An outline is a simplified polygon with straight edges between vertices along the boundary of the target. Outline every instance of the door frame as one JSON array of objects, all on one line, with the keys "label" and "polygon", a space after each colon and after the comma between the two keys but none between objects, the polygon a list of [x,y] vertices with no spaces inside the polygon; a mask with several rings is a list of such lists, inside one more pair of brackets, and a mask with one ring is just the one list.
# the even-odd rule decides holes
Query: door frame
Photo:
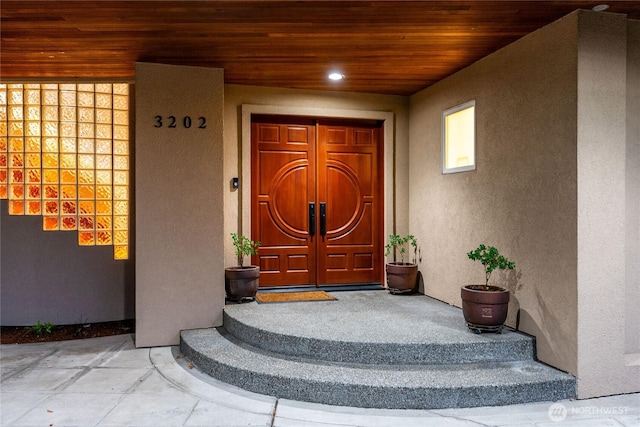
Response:
[{"label": "door frame", "polygon": [[241,149],[239,162],[241,183],[240,187],[239,224],[240,232],[249,235],[251,230],[251,114],[297,116],[319,118],[363,119],[383,121],[383,162],[384,166],[383,181],[383,221],[384,227],[383,234],[385,238],[395,230],[395,179],[394,154],[395,116],[393,112],[366,110],[355,110],[331,108],[319,108],[309,107],[242,104],[241,109]]}]

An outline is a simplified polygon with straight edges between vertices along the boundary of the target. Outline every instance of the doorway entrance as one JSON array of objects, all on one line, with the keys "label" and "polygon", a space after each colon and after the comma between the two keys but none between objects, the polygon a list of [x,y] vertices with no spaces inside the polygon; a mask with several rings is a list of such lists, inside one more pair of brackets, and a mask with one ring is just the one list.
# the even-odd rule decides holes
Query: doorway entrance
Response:
[{"label": "doorway entrance", "polygon": [[295,117],[253,115],[251,126],[251,186],[252,238],[261,242],[260,253],[251,260],[261,268],[260,287],[284,286],[382,283],[383,178],[382,123],[373,120],[316,119]]}]

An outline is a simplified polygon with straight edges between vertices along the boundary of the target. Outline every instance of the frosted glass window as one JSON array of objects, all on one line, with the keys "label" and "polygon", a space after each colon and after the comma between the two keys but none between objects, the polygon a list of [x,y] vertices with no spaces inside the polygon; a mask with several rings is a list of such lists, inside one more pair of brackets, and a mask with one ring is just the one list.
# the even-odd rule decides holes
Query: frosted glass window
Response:
[{"label": "frosted glass window", "polygon": [[471,101],[447,110],[443,112],[442,131],[443,139],[442,143],[443,161],[443,173],[452,173],[472,170],[476,170],[475,145],[475,101]]},{"label": "frosted glass window", "polygon": [[113,245],[114,259],[128,259],[129,207],[129,86],[125,84],[78,84],[31,83],[27,84],[0,84],[0,199],[8,199],[9,215],[42,215],[44,231],[77,230],[79,246]]}]

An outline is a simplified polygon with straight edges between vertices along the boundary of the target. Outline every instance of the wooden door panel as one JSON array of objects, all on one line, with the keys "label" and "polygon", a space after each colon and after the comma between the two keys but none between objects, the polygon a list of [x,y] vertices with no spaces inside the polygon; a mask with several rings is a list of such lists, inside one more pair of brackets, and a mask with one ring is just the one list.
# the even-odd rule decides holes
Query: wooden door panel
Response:
[{"label": "wooden door panel", "polygon": [[253,214],[252,229],[252,238],[262,242],[256,261],[261,268],[260,286],[297,285],[315,283],[315,265],[316,249],[309,234],[308,203],[315,199],[314,174],[315,128],[310,125],[290,125],[267,123],[252,123],[252,210]]}]

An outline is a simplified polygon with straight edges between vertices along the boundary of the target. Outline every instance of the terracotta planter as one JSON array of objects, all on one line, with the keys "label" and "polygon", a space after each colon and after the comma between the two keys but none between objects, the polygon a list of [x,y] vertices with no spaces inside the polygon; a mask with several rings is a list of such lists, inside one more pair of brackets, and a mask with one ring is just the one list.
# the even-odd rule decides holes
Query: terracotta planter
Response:
[{"label": "terracotta planter", "polygon": [[462,306],[463,314],[469,328],[476,333],[487,332],[501,332],[502,328],[507,316],[510,293],[508,290],[494,286],[489,286],[489,290],[484,290],[484,285],[468,285],[461,288]]},{"label": "terracotta planter", "polygon": [[252,300],[254,299],[259,286],[259,280],[260,270],[258,266],[245,266],[241,267],[231,267],[225,269],[225,289],[228,299],[233,301],[240,302],[247,299]]},{"label": "terracotta planter", "polygon": [[414,291],[417,286],[418,265],[409,263],[386,263],[387,282],[387,286],[391,294],[396,294],[409,293]]}]

